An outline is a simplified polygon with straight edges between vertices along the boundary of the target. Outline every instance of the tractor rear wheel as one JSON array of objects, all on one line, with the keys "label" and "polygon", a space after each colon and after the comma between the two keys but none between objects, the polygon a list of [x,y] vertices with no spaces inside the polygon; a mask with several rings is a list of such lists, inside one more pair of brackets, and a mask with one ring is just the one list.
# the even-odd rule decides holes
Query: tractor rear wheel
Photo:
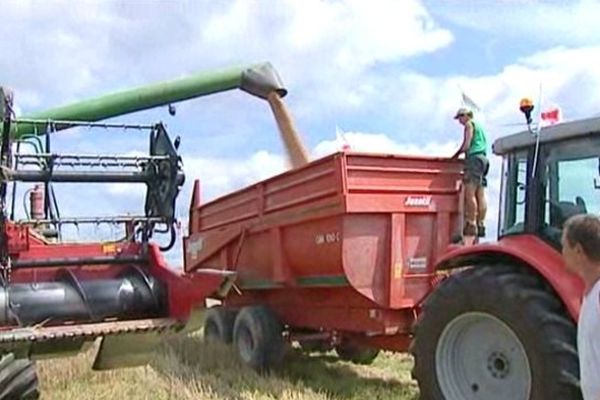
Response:
[{"label": "tractor rear wheel", "polygon": [[269,308],[262,306],[249,306],[241,309],[236,318],[234,326],[234,344],[241,359],[244,363],[259,372],[267,371],[280,365],[283,359],[285,352],[285,345],[282,334],[283,328],[276,315]]},{"label": "tractor rear wheel", "polygon": [[578,359],[576,349],[576,327],[567,314],[561,302],[540,277],[520,267],[505,265],[476,267],[455,273],[439,285],[428,298],[418,319],[411,349],[415,359],[413,375],[418,381],[422,398],[435,400],[452,399],[476,400],[481,399],[492,400],[509,399],[522,400],[563,399],[580,399]]},{"label": "tractor rear wheel", "polygon": [[233,339],[233,328],[236,315],[233,310],[229,310],[221,306],[215,306],[208,309],[206,312],[204,323],[204,337],[207,342],[221,342],[227,344],[231,344]]},{"label": "tractor rear wheel", "polygon": [[39,395],[38,380],[34,365],[29,359],[16,359],[12,353],[8,353],[0,356],[0,400],[23,400],[38,399]]},{"label": "tractor rear wheel", "polygon": [[366,365],[370,365],[375,360],[379,353],[379,349],[371,348],[366,347],[355,344],[349,341],[344,341],[335,347],[336,352],[341,360],[347,361],[351,362],[355,364]]}]

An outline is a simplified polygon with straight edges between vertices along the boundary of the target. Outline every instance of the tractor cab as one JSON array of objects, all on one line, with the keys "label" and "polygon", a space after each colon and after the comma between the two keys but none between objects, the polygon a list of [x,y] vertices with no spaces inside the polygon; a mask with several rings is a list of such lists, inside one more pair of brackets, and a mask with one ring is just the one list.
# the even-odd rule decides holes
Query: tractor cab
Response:
[{"label": "tractor cab", "polygon": [[535,234],[559,250],[563,225],[569,217],[582,213],[593,213],[600,214],[600,118],[591,118],[542,128],[538,136],[530,130],[498,139],[493,145],[494,153],[503,157],[499,228],[499,237],[524,233]]},{"label": "tractor cab", "polygon": [[[419,382],[422,398],[441,399],[581,399],[577,349],[577,321],[584,289],[583,281],[565,268],[560,252],[562,231],[566,220],[580,213],[600,213],[600,117],[548,126],[534,133],[532,129],[496,140],[492,147],[495,154],[503,158],[500,193],[499,240],[452,249],[438,261],[437,269],[452,272],[435,286],[424,302],[414,330],[413,349],[415,364],[413,374]],[[522,104],[526,110],[531,111],[533,104]]]}]

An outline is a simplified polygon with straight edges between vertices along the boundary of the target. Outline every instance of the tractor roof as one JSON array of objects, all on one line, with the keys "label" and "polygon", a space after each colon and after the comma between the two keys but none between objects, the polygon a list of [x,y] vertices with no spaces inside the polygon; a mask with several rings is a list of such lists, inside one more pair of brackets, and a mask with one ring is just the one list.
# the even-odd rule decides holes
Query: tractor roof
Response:
[{"label": "tractor roof", "polygon": [[[540,143],[544,143],[557,141],[589,135],[600,135],[600,117],[577,120],[570,122],[562,123],[542,128],[540,132]],[[530,131],[526,130],[518,133],[499,138],[494,143],[492,147],[493,151],[496,155],[502,155],[517,149],[527,147],[535,144],[537,138]]]}]

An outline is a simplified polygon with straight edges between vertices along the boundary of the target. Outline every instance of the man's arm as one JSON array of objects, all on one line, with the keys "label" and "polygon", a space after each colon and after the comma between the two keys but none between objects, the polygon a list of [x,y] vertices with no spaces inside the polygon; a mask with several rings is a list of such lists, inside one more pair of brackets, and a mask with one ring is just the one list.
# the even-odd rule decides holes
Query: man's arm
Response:
[{"label": "man's arm", "polygon": [[467,151],[470,145],[473,135],[473,125],[471,121],[467,121],[469,123],[465,124],[463,142],[461,146],[458,151],[454,154],[452,158],[457,158],[463,153]]}]

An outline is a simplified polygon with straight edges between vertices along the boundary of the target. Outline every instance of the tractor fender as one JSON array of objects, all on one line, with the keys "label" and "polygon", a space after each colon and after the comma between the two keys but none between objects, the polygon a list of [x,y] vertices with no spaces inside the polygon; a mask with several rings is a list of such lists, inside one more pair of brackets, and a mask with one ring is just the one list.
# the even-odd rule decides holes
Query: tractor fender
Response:
[{"label": "tractor fender", "polygon": [[582,279],[565,269],[560,252],[536,236],[528,234],[520,234],[502,238],[497,242],[478,244],[470,246],[460,246],[451,250],[438,259],[436,263],[436,270],[447,270],[466,266],[489,265],[505,263],[511,263],[534,269],[553,289],[560,298],[574,321],[578,320],[581,302],[584,292],[584,285]]}]

